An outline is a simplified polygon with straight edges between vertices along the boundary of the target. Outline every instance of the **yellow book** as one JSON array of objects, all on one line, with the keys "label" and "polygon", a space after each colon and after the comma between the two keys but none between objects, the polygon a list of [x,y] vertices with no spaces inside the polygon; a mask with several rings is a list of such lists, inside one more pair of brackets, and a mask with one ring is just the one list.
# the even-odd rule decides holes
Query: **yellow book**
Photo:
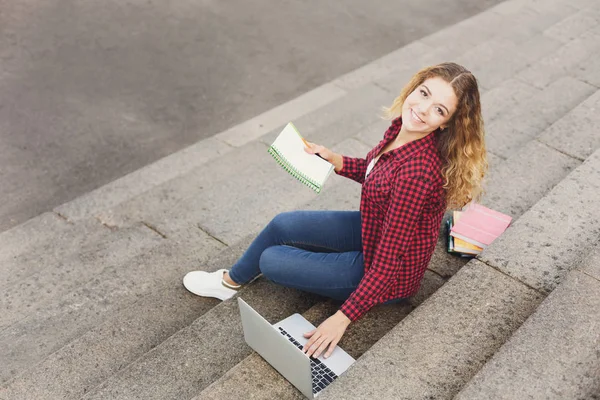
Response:
[{"label": "yellow book", "polygon": [[[483,248],[467,242],[461,239],[454,237],[454,250],[458,252],[473,254],[478,254],[482,252]],[[455,224],[460,218],[463,212],[459,211],[453,211],[453,223]]]}]

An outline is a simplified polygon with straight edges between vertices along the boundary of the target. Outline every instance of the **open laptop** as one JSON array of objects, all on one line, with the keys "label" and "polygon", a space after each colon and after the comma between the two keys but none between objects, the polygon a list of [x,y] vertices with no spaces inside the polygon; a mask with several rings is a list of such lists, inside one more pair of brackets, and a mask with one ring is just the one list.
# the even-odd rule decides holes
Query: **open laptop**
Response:
[{"label": "open laptop", "polygon": [[319,358],[308,357],[301,349],[309,341],[302,335],[316,328],[300,314],[294,314],[276,324],[272,325],[242,299],[238,297],[238,301],[245,339],[249,346],[259,354],[300,391],[309,398],[314,398],[322,390],[346,370],[355,360],[338,346],[326,360],[323,356],[324,352]]}]

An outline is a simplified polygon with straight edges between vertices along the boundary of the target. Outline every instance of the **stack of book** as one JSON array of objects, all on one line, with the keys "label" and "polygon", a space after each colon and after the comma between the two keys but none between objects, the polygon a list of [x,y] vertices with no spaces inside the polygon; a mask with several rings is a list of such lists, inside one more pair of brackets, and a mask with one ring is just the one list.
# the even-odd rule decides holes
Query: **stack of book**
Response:
[{"label": "stack of book", "polygon": [[451,217],[447,222],[448,234],[448,252],[459,255],[463,257],[474,257],[479,254],[506,230],[512,220],[510,216],[488,208],[478,204],[469,204],[461,211],[454,211]]}]

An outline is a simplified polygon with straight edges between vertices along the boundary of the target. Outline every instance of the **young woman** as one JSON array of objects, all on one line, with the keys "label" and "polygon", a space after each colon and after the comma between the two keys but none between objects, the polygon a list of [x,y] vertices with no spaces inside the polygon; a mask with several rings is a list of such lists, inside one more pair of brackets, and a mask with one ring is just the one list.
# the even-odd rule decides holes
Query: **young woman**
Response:
[{"label": "young woman", "polygon": [[184,277],[184,286],[195,295],[226,299],[232,297],[241,286],[262,274],[275,283],[343,301],[341,309],[314,330],[305,334],[309,340],[304,350],[307,355],[317,357],[326,350],[325,357],[329,356],[350,324],[377,304],[400,301],[416,293],[436,245],[442,218],[447,208],[458,208],[479,197],[483,178],[487,169],[486,152],[478,86],[475,77],[463,67],[454,63],[444,63],[420,70],[410,81],[386,112],[392,122],[382,141],[363,158],[353,158],[337,154],[322,146],[310,143],[309,153],[316,153],[333,164],[337,173],[362,184],[360,211],[294,211],[277,215],[257,237],[230,271],[220,270],[213,273],[193,270]]}]

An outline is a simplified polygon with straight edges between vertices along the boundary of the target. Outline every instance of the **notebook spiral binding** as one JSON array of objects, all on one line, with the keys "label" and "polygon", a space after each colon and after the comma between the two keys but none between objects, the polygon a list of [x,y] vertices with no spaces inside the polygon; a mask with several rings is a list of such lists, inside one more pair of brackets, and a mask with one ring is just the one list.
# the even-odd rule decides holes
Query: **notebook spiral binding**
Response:
[{"label": "notebook spiral binding", "polygon": [[320,193],[321,187],[313,182],[312,183],[311,179],[301,172],[297,170],[290,164],[286,158],[281,155],[275,146],[271,146],[268,150],[269,154],[271,154],[276,161],[280,165],[289,173],[294,177],[304,184],[308,186],[312,189],[317,193]]}]

